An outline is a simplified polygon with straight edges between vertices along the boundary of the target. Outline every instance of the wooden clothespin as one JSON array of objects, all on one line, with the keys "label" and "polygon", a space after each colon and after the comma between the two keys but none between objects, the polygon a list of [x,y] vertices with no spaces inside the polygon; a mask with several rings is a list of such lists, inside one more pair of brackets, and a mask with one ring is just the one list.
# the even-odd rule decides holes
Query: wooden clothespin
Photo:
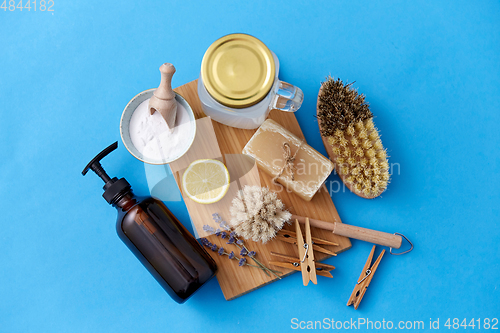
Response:
[{"label": "wooden clothespin", "polygon": [[354,304],[354,308],[357,309],[371,281],[386,250],[383,250],[376,260],[371,266],[376,246],[374,245],[367,260],[365,264],[362,272],[352,293],[347,304],[347,306]]},{"label": "wooden clothespin", "polygon": [[314,251],[322,252],[331,255],[336,255],[336,253],[332,252],[317,245],[317,244],[337,246],[338,244],[330,241],[312,237],[309,219],[305,218],[304,222],[305,228],[305,241],[301,231],[299,221],[295,220],[295,227],[296,231],[280,230],[277,235],[277,238],[288,243],[297,245],[299,258],[279,253],[271,252],[271,255],[278,257],[285,260],[285,262],[275,261],[271,261],[270,264],[302,272],[303,282],[304,286],[307,286],[310,280],[317,285],[317,275],[333,278],[330,271],[336,268],[333,266],[321,263],[316,263],[314,259]]},{"label": "wooden clothespin", "polygon": [[317,284],[316,269],[314,259],[314,254],[309,220],[307,217],[305,225],[306,240],[304,241],[298,220],[295,221],[298,251],[299,255],[300,263],[304,287],[308,285],[309,281],[311,281],[315,284]]},{"label": "wooden clothespin", "polygon": [[[282,254],[273,252],[271,252],[271,256],[272,255],[285,260],[287,262],[273,261],[268,262],[272,265],[298,271],[301,271],[300,266],[300,259],[295,257]],[[333,278],[332,273],[331,275],[330,271],[336,268],[334,266],[318,262],[315,262],[316,274],[322,276],[326,277]]]},{"label": "wooden clothespin", "polygon": [[[322,247],[317,244],[326,245],[337,246],[338,244],[327,240],[319,239],[321,238],[312,237],[312,243],[313,250],[327,254],[332,256],[336,256],[337,254]],[[297,237],[295,232],[287,230],[282,229],[276,234],[276,239],[283,241],[288,243],[297,245]]]}]

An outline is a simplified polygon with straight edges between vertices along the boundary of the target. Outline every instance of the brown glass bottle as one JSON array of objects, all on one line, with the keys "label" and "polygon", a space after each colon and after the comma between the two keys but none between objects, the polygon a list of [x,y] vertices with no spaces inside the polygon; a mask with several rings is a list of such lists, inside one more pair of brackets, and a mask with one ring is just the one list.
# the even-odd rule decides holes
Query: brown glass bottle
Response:
[{"label": "brown glass bottle", "polygon": [[216,264],[203,248],[161,201],[153,198],[135,198],[131,191],[112,204],[118,211],[118,217],[116,225],[117,233],[122,240],[174,300],[179,303],[183,303],[187,299],[206,282],[213,277],[216,271]]},{"label": "brown glass bottle", "polygon": [[169,210],[162,202],[151,197],[141,198],[135,197],[128,182],[123,178],[110,178],[99,163],[101,159],[117,148],[117,141],[96,155],[81,173],[85,175],[90,169],[105,181],[103,198],[119,211],[116,226],[118,235],[127,246],[175,301],[181,304],[185,301],[206,282],[215,275],[216,265],[214,261],[197,241]]}]

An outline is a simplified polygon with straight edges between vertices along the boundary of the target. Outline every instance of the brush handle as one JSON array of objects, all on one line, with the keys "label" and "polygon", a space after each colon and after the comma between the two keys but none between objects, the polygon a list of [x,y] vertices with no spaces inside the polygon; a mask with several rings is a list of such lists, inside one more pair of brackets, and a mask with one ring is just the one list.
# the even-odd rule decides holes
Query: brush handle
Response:
[{"label": "brush handle", "polygon": [[[309,218],[310,224],[312,227],[321,228],[319,229],[329,230],[333,232],[335,223],[328,222]],[[296,215],[292,214],[291,219],[293,222],[297,219],[300,223],[305,224],[306,217]]]},{"label": "brush handle", "polygon": [[[349,225],[335,222],[333,223],[313,219],[309,219],[311,226],[326,230],[329,230],[338,235],[356,239],[372,243],[397,249],[401,248],[402,241],[402,237],[397,235]],[[301,223],[305,223],[305,217],[295,215],[291,215],[293,220],[297,219]]]},{"label": "brush handle", "polygon": [[334,228],[333,233],[339,235],[364,241],[392,248],[399,249],[401,245],[402,241],[402,237],[397,235],[392,234],[373,230],[345,224],[341,223],[334,223]]}]

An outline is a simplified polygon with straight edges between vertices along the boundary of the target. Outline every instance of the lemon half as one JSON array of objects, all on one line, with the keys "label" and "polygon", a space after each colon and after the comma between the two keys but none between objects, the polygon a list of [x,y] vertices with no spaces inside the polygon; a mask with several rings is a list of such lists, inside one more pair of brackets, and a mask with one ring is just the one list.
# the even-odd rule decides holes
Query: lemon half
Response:
[{"label": "lemon half", "polygon": [[222,199],[229,189],[230,179],[229,173],[225,165],[221,161],[210,159],[200,159],[191,163],[184,173],[182,179],[182,185],[184,193],[191,199],[198,203],[205,204],[209,204],[214,203]]}]

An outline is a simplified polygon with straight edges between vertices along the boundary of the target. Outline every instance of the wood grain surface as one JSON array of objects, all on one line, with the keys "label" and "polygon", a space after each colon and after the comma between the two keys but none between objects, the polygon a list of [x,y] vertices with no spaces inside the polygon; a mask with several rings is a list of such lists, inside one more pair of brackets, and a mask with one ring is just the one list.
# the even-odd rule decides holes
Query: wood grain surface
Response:
[{"label": "wood grain surface", "polygon": [[[228,166],[229,172],[242,177],[236,182],[232,182],[228,195],[218,203],[211,205],[202,205],[194,202],[188,198],[184,198],[190,216],[199,235],[204,235],[201,227],[205,224],[216,226],[212,220],[212,213],[218,212],[225,220],[230,221],[229,205],[238,187],[247,184],[256,184],[268,187],[272,190],[278,192],[279,197],[293,214],[304,216],[324,221],[341,223],[340,217],[324,184],[310,202],[305,201],[296,195],[272,183],[272,177],[259,170],[255,166],[242,176],[237,168],[244,168],[249,169],[248,165],[237,165],[248,163],[227,154],[241,154],[243,148],[256,130],[245,130],[229,127],[210,120],[218,145],[214,146],[214,138],[210,133],[211,129],[207,121],[197,123],[197,144],[192,146],[189,152],[179,160],[170,164],[182,194],[181,178],[183,170],[194,160],[202,158],[214,158],[221,159]],[[217,278],[226,300],[231,300],[277,280],[275,276],[268,276],[261,270],[250,266],[239,267],[237,260],[229,260],[227,256],[220,256],[209,250],[210,255],[214,258],[218,267]],[[276,259],[271,256],[271,251],[298,257],[297,246],[280,241],[274,240],[265,244],[245,241],[248,248],[257,252],[257,258],[268,267],[282,272],[281,278],[296,272],[267,264]],[[197,91],[197,79],[173,90],[185,98],[192,108],[197,119],[206,117],[202,110]],[[304,138],[300,127],[294,114],[276,110],[272,110],[269,117],[283,126],[300,138]],[[329,231],[312,228],[312,236],[329,240],[340,245],[324,247],[334,252],[339,253],[351,248],[351,244],[348,238],[336,235]],[[233,251],[237,253],[239,249],[214,235],[209,235],[209,241],[223,247],[228,252]],[[318,262],[331,256],[317,252],[313,254]],[[284,228],[292,231],[294,225],[289,225]],[[248,257],[249,263],[253,261]]]}]

